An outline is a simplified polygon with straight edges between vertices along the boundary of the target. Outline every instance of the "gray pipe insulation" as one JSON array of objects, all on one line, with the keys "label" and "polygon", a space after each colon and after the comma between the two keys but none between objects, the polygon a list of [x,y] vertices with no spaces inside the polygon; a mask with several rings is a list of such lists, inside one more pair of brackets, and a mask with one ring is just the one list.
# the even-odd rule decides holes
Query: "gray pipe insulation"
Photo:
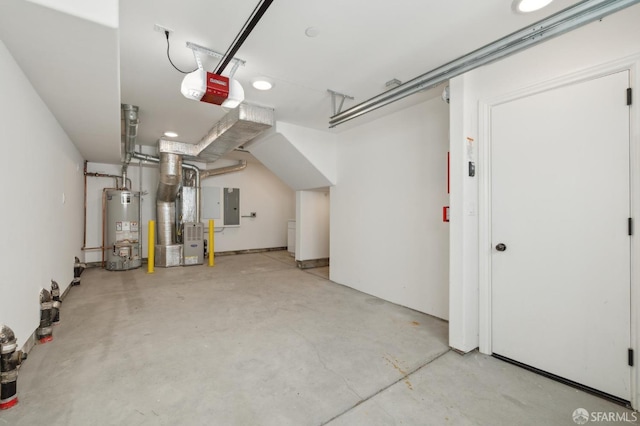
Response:
[{"label": "gray pipe insulation", "polygon": [[182,155],[167,153],[160,153],[160,178],[157,191],[156,203],[157,209],[157,240],[160,245],[167,246],[176,243],[175,218],[175,203],[182,181]]}]

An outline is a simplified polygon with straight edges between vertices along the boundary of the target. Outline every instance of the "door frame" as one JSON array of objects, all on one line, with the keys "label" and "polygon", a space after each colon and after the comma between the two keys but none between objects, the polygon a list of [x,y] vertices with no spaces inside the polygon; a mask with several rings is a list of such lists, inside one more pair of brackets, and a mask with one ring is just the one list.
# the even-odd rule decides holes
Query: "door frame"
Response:
[{"label": "door frame", "polygon": [[609,75],[621,71],[629,71],[630,85],[633,89],[633,101],[630,110],[630,199],[631,213],[634,220],[634,234],[630,239],[631,256],[630,321],[631,331],[630,342],[635,354],[635,366],[631,368],[631,402],[634,408],[640,408],[640,369],[638,365],[640,361],[640,268],[640,113],[638,92],[640,91],[640,53],[633,56],[566,75],[513,91],[497,97],[480,100],[478,104],[479,111],[478,122],[479,129],[478,154],[478,214],[479,318],[479,349],[481,353],[492,355],[492,299],[492,276],[491,263],[492,259],[491,222],[492,217],[491,168],[491,115],[493,107],[525,97]]}]

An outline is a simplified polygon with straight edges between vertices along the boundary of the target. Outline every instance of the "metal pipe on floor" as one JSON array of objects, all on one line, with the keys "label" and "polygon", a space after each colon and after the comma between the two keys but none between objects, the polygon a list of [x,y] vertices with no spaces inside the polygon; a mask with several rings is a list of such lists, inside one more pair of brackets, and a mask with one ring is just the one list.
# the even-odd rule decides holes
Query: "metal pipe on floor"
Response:
[{"label": "metal pipe on floor", "polygon": [[17,385],[18,367],[26,356],[22,351],[17,351],[17,340],[14,333],[10,327],[0,323],[0,410],[5,410],[14,406],[18,403],[17,392]]},{"label": "metal pipe on floor", "polygon": [[81,263],[79,258],[75,256],[74,271],[74,278],[72,282],[72,285],[80,285],[81,283],[81,279],[80,277],[82,273],[86,268],[86,264],[85,263]]},{"label": "metal pipe on floor", "polygon": [[51,280],[51,285],[52,307],[52,316],[51,320],[53,325],[58,325],[60,322],[60,311],[61,303],[59,286],[55,280]]},{"label": "metal pipe on floor", "polygon": [[53,341],[52,330],[53,302],[49,291],[43,288],[40,293],[40,325],[36,332],[36,336],[41,344]]}]

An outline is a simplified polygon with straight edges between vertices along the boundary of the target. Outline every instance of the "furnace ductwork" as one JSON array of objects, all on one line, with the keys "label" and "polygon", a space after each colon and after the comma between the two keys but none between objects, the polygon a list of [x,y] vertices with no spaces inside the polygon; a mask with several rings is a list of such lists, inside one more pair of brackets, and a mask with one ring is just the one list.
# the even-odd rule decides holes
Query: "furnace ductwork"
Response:
[{"label": "furnace ductwork", "polygon": [[238,164],[236,165],[213,169],[209,169],[200,171],[200,179],[202,180],[214,176],[230,173],[236,172],[244,170],[247,166],[246,160],[240,160]]},{"label": "furnace ductwork", "polygon": [[[200,221],[200,181],[207,177],[246,169],[246,162],[241,162],[237,165],[211,170],[201,170],[194,166],[183,163],[183,158],[199,161],[212,162],[241,145],[247,142],[275,124],[273,109],[251,105],[241,104],[238,108],[228,113],[196,144],[160,139],[158,144],[159,158],[133,152],[130,157],[159,163],[160,175],[156,198],[157,243],[155,247],[155,266],[163,267],[178,266],[182,264],[183,254],[183,244],[177,244],[176,201],[183,179],[182,168],[192,169],[195,173],[196,203],[196,222]],[[127,111],[123,105],[125,116]]]},{"label": "furnace ductwork", "polygon": [[231,111],[212,127],[209,131],[197,144],[193,144],[163,139],[159,139],[159,151],[179,154],[183,155],[189,160],[213,162],[239,146],[253,139],[275,124],[275,115],[273,109],[247,104],[242,104],[237,108]]},{"label": "furnace ductwork", "polygon": [[135,149],[135,143],[137,136],[137,130],[139,122],[138,117],[138,107],[133,105],[125,104],[121,104],[124,122],[124,136],[122,142],[121,151],[122,161],[124,166],[128,165],[133,156]]},{"label": "furnace ductwork", "polygon": [[139,121],[138,116],[138,107],[133,105],[125,104],[121,104],[124,122],[124,134],[121,147],[122,165],[122,187],[126,189],[128,166],[135,153],[135,145]]},{"label": "furnace ductwork", "polygon": [[182,258],[182,244],[177,244],[176,235],[176,200],[182,181],[182,155],[171,153],[161,152],[159,160],[160,172],[160,178],[156,198],[157,233],[156,260],[156,266],[164,267],[175,266],[179,266]]}]

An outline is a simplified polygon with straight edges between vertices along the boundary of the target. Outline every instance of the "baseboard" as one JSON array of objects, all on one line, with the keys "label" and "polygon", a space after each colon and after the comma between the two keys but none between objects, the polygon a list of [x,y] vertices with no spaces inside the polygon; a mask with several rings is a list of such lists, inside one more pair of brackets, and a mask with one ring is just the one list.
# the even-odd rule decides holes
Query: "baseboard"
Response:
[{"label": "baseboard", "polygon": [[296,261],[296,264],[298,268],[303,269],[309,269],[314,268],[325,267],[330,265],[330,259],[328,258],[324,258],[320,259],[313,259],[300,261],[300,260]]},{"label": "baseboard", "polygon": [[274,247],[272,248],[249,249],[243,250],[236,250],[230,251],[214,252],[214,256],[226,256],[231,255],[248,254],[268,252],[277,251],[283,251],[287,250],[287,247]]},{"label": "baseboard", "polygon": [[64,300],[70,291],[73,286],[73,280],[67,287],[61,295],[60,297],[60,301],[64,301]]},{"label": "baseboard", "polygon": [[25,342],[22,347],[21,349],[23,353],[28,354],[35,346],[37,341],[36,339],[36,335],[37,329],[36,329]]},{"label": "baseboard", "polygon": [[[268,252],[277,251],[286,251],[288,247],[273,247],[269,248],[250,249],[238,250],[224,251],[218,252],[214,252],[214,256],[224,256],[233,255],[248,254]],[[102,262],[86,262],[87,268],[102,267]],[[142,264],[148,264],[148,258],[142,258]],[[205,264],[206,262],[206,255],[205,257]]]}]

